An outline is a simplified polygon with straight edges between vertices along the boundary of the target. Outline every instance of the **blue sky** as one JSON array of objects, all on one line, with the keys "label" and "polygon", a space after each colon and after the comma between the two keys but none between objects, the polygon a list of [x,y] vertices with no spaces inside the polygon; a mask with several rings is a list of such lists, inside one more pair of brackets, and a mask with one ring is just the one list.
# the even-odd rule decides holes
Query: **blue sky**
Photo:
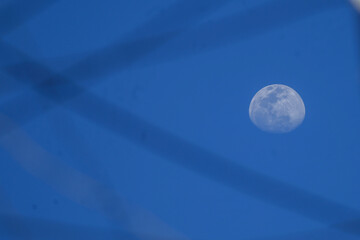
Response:
[{"label": "blue sky", "polygon": [[[0,12],[5,12],[8,20],[0,24],[0,84],[0,111],[4,117],[0,145],[2,210],[2,221],[7,222],[7,214],[20,216],[15,227],[27,226],[29,239],[41,239],[58,231],[83,234],[102,237],[112,229],[128,231],[138,239],[147,239],[136,235],[141,231],[153,236],[176,236],[180,239],[282,239],[294,238],[319,239],[356,239],[358,235],[349,234],[358,226],[341,223],[357,220],[360,215],[359,172],[360,141],[359,56],[359,17],[350,4],[340,0],[320,0],[293,2],[283,0],[221,1],[154,0],[150,1],[81,0],[39,1],[25,4],[21,1],[6,1],[0,5]],[[253,125],[248,116],[248,108],[252,97],[260,88],[273,83],[285,84],[296,90],[303,98],[306,108],[306,116],[302,125],[290,134],[276,135],[262,132]],[[14,235],[6,224],[0,232],[9,239]],[[124,219],[116,211],[122,207],[127,213]],[[40,237],[37,229],[44,229]]]}]

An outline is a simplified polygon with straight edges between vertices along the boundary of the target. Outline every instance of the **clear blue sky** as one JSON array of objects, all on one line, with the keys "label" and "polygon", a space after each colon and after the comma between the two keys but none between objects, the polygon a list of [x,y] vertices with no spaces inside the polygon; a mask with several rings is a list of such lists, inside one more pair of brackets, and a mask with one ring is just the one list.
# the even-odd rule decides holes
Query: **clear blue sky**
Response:
[{"label": "clear blue sky", "polygon": [[[307,0],[299,1],[277,0],[151,0],[120,1],[112,0],[42,0],[24,1],[7,0],[0,3],[0,42],[0,112],[7,120],[1,120],[0,151],[0,220],[4,223],[0,229],[1,239],[13,239],[17,228],[30,239],[47,239],[48,234],[57,234],[60,239],[77,234],[87,239],[111,238],[109,228],[125,231],[137,239],[144,239],[135,234],[150,227],[150,236],[167,235],[170,230],[181,239],[205,240],[258,239],[358,239],[354,229],[360,229],[359,225],[346,223],[360,218],[360,138],[360,83],[359,16],[346,0]],[[302,125],[290,134],[276,135],[262,132],[249,121],[248,108],[252,97],[260,88],[273,83],[287,84],[300,94],[306,106],[306,116]],[[109,190],[96,192],[90,187],[99,184],[107,186]],[[122,220],[116,219],[119,205],[127,212]],[[75,182],[80,173],[92,181]],[[9,226],[9,214],[21,216]],[[134,215],[144,216],[145,212],[152,215],[141,222]],[[162,220],[161,228],[154,227],[156,217]],[[38,159],[45,160],[36,165]]]}]

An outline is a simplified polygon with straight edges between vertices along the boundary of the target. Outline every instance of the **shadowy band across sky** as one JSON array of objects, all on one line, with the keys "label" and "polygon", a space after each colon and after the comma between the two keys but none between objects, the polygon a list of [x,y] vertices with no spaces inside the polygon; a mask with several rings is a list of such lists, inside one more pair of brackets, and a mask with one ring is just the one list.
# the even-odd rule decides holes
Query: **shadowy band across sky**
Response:
[{"label": "shadowy band across sky", "polygon": [[[160,37],[148,38],[144,42],[135,40],[135,45],[121,45],[116,44],[116,48],[110,47],[92,55],[62,74],[55,73],[6,44],[1,44],[0,48],[5,51],[5,60],[8,53],[10,57],[19,56],[20,65],[4,66],[3,70],[33,88],[40,96],[32,96],[28,100],[41,96],[38,101],[50,100],[44,108],[34,112],[28,111],[27,117],[22,118],[18,115],[14,118],[24,123],[43,113],[47,109],[51,109],[59,104],[64,105],[78,114],[120,136],[125,138],[142,147],[199,174],[220,182],[241,192],[316,220],[328,224],[355,219],[360,219],[359,211],[341,205],[279,181],[260,174],[194,145],[175,136],[115,105],[87,92],[64,76],[70,76],[76,80],[97,77],[128,66],[137,61],[170,39],[173,39],[174,33],[168,33]],[[13,106],[18,106],[17,110],[22,109],[21,104],[28,104],[30,111],[35,102],[25,102],[20,98],[13,101]],[[333,226],[345,231],[359,233],[355,231],[359,223],[355,222],[353,227],[340,225]],[[2,105],[1,109],[11,117],[11,101],[9,105]],[[141,45],[145,47],[135,52],[123,52]],[[254,33],[256,29],[249,28],[250,33],[242,32],[238,34],[248,36]],[[224,42],[215,39],[209,46]],[[272,22],[278,24],[286,19],[282,18]],[[203,33],[207,32],[209,28],[205,26]],[[292,14],[285,16],[293,18]],[[89,68],[94,70],[89,74]],[[197,49],[190,49],[194,53]],[[127,58],[119,58],[120,55]],[[230,39],[230,35],[225,39]]]},{"label": "shadowy band across sky", "polygon": [[[360,219],[359,211],[339,204],[267,176],[263,175],[192,144],[156,126],[118,106],[86,91],[86,90],[58,74],[52,72],[42,65],[28,59],[23,55],[24,61],[26,58],[27,66],[7,66],[3,70],[32,87],[37,93],[52,104],[65,106],[76,114],[81,116],[149,151],[164,157],[165,159],[213,180],[217,181],[238,191],[269,203],[292,211],[312,219],[325,223],[329,225],[354,219]],[[344,226],[338,226],[345,231],[353,231],[353,228],[349,229]],[[11,117],[11,112],[7,113],[1,106],[1,111]],[[9,45],[6,50],[12,50]],[[43,81],[39,85],[39,79]]]}]

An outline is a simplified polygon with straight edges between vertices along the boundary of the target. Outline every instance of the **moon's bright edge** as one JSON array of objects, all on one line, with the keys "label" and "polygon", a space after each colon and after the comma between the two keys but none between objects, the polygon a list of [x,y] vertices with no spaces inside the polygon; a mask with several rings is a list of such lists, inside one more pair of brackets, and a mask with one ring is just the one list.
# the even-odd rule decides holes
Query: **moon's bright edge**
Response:
[{"label": "moon's bright edge", "polygon": [[280,84],[273,84],[263,88],[255,94],[250,104],[249,111],[249,115],[252,122],[263,131],[275,133],[284,133],[292,131],[302,123],[305,117],[305,106],[303,100],[297,92],[288,86]]}]

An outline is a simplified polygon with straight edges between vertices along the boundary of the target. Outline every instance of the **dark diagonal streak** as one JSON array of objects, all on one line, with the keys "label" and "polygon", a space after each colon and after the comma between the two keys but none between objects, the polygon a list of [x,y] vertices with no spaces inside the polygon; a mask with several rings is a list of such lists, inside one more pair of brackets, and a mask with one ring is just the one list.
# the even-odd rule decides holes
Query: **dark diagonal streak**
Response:
[{"label": "dark diagonal streak", "polygon": [[[288,184],[256,172],[190,143],[152,124],[121,108],[94,95],[60,75],[55,74],[43,66],[27,58],[27,65],[15,66],[10,66],[4,69],[7,73],[28,84],[44,98],[56,105],[64,105],[75,113],[107,129],[113,133],[125,138],[137,145],[165,158],[165,159],[232,188],[238,191],[315,220],[328,224],[355,219],[360,219],[360,213],[356,210],[331,201]],[[344,226],[336,227],[342,230],[353,232],[352,228],[348,229]],[[52,75],[51,79],[38,84],[39,79],[46,79]],[[36,116],[28,116],[28,120]],[[10,45],[6,49],[11,50]]]},{"label": "dark diagonal streak", "polygon": [[262,5],[248,10],[244,12],[225,17],[219,20],[212,20],[186,32],[178,37],[165,47],[148,58],[146,64],[150,65],[159,62],[168,61],[174,59],[199,53],[223,46],[256,36],[284,26],[286,26],[299,20],[330,9],[334,9],[342,6],[346,6],[346,2],[342,0],[305,0],[299,1],[276,0],[269,1]]},{"label": "dark diagonal streak", "polygon": [[[138,240],[138,238],[134,238],[132,234],[122,231],[118,231],[111,229],[108,230],[90,227],[84,227],[46,220],[42,220],[24,217],[22,216],[8,215],[0,214],[0,222],[12,223],[16,223],[20,222],[26,224],[32,231],[34,238],[38,240],[44,239],[49,240],[79,240],[83,239],[90,240],[105,240],[109,239],[134,240]],[[23,228],[19,227],[14,229],[15,231],[10,232],[9,235],[14,239],[27,239],[23,237],[25,237],[27,233]],[[148,237],[149,240],[160,240],[162,239]],[[0,236],[4,237],[3,231],[0,231]]]},{"label": "dark diagonal streak", "polygon": [[358,236],[352,234],[348,234],[337,230],[336,229],[322,228],[324,229],[319,229],[307,231],[297,232],[286,234],[272,236],[268,236],[256,238],[248,238],[242,240],[359,240]]},{"label": "dark diagonal streak", "polygon": [[[32,230],[34,238],[39,240],[43,239],[60,240],[77,240],[81,239],[92,240],[116,239],[127,240],[133,240],[134,238],[129,234],[124,231],[120,231],[111,229],[88,227],[62,223],[53,221],[32,218],[28,218],[21,216],[0,214],[0,222],[13,223],[21,222],[26,224]],[[246,240],[325,240],[353,240],[358,239],[357,237],[344,234],[335,230],[323,229],[289,234],[281,236],[272,236],[260,238],[252,238]],[[18,227],[16,232],[10,232],[9,235],[15,239],[19,239],[23,240],[24,233],[24,229]],[[147,239],[152,240],[176,240],[171,238],[160,238],[147,236]],[[5,236],[1,230],[0,232],[0,236]]]},{"label": "dark diagonal streak", "polygon": [[[121,40],[90,55],[70,68],[66,73],[76,78],[95,78],[110,72],[122,70],[156,49],[160,46],[169,41],[182,32],[192,27],[205,15],[215,11],[233,0],[179,0],[161,11],[147,22],[127,34],[128,36],[126,40]],[[0,13],[3,12],[16,19],[18,23],[25,18],[16,18],[20,13],[16,11],[17,4],[11,4],[10,11],[7,9],[0,9]],[[8,24],[8,27],[0,25],[0,31],[4,32],[10,30],[14,25]],[[37,1],[35,5],[39,6],[45,1]],[[29,9],[35,10],[37,8],[33,7]],[[28,4],[33,2],[27,0]]]},{"label": "dark diagonal streak", "polygon": [[144,24],[136,28],[128,34],[132,38],[147,37],[151,36],[155,34],[171,32],[184,30],[190,28],[196,24],[202,17],[210,13],[210,12],[214,12],[233,0],[190,0],[179,0],[159,12],[159,13]]},{"label": "dark diagonal streak", "polygon": [[[171,39],[175,36],[173,30],[185,29],[206,14],[219,8],[232,0],[216,0],[204,1],[180,0],[166,8],[143,25],[137,28],[130,33],[130,38],[142,36],[139,40],[131,41],[119,41],[118,43],[89,55],[88,57],[69,68],[63,75],[78,76],[82,78],[94,78],[113,71],[121,70],[137,61],[147,54]],[[30,93],[10,102],[4,108],[10,112],[12,116],[15,114],[17,120],[19,115],[23,114],[22,119],[26,121],[30,116],[39,114],[53,107],[53,105],[38,99],[38,102],[32,104],[32,98],[35,102],[34,96]],[[24,59],[22,54],[17,54],[12,48],[8,49],[6,45],[0,46],[0,65],[5,65],[9,62],[22,62]],[[12,9],[11,14],[16,16],[20,13],[14,8],[22,1],[18,1],[5,8],[1,8],[0,12],[7,12],[8,9]],[[32,84],[36,84],[53,76],[48,75],[44,76],[37,76],[37,80]],[[44,1],[36,1],[34,5],[43,8],[41,5]],[[157,35],[153,33],[154,28],[157,32],[160,28],[163,34]],[[32,6],[32,11],[28,11],[30,14],[39,10]],[[12,30],[8,26],[7,31]],[[37,70],[37,75],[41,72]],[[6,32],[3,28],[1,31]],[[20,23],[20,19],[16,22]],[[101,70],[98,66],[102,66]],[[33,76],[32,80],[36,79]],[[161,26],[166,25],[166,27]]]},{"label": "dark diagonal streak", "polygon": [[[120,231],[112,229],[97,228],[91,227],[80,226],[52,221],[31,218],[27,218],[22,216],[0,214],[0,222],[13,223],[21,222],[26,224],[30,228],[32,229],[33,237],[39,240],[43,239],[60,240],[77,240],[81,239],[92,240],[116,239],[127,240],[131,240],[135,239],[131,235],[124,231]],[[355,236],[347,235],[336,230],[322,229],[312,231],[293,233],[280,236],[271,236],[260,238],[252,238],[246,240],[322,240],[352,240],[359,239]],[[19,239],[23,240],[26,233],[22,228],[17,228],[17,232],[10,232],[9,235],[15,239]],[[176,240],[171,238],[162,238],[147,236],[146,239],[153,240]],[[0,230],[0,236],[4,236],[2,232]]]},{"label": "dark diagonal streak", "polygon": [[[1,134],[0,143],[2,149],[6,150],[13,160],[29,173],[39,179],[43,181],[59,193],[71,200],[88,208],[99,212],[113,222],[119,225],[135,239],[143,240],[159,239],[156,237],[167,237],[178,240],[187,240],[188,238],[169,226],[160,219],[150,212],[135,205],[129,202],[115,191],[102,183],[68,165],[44,149],[32,139],[20,128],[10,134],[5,135]],[[13,129],[17,126],[11,119],[4,115],[0,114],[0,132],[5,133],[7,129]]]},{"label": "dark diagonal streak", "polygon": [[[29,20],[57,2],[59,0],[10,0],[0,5],[0,39],[2,39],[9,33],[25,23]],[[8,79],[6,84],[2,83],[0,93],[1,97],[8,95],[23,88],[20,86],[10,84]],[[1,75],[2,79],[5,78]]]},{"label": "dark diagonal streak", "polygon": [[[322,11],[344,5],[343,0],[309,0],[299,1],[275,0],[245,12],[201,25],[195,28],[190,28],[186,33],[184,28],[168,30],[157,35],[145,35],[148,37],[137,37],[136,40],[131,40],[114,44],[107,47],[88,57],[67,71],[67,75],[79,80],[99,77],[112,72],[121,70],[125,67],[138,63],[141,58],[147,57],[148,64],[152,64],[155,62],[167,60],[207,50],[259,34],[290,23],[300,19]],[[155,50],[176,38],[175,42],[164,48],[158,54]],[[178,36],[183,33],[184,35]]]},{"label": "dark diagonal streak", "polygon": [[[137,64],[141,64],[141,59],[147,58],[146,64],[152,64],[157,62],[171,59],[211,49],[231,42],[235,42],[292,22],[327,9],[337,7],[344,2],[341,0],[311,0],[295,1],[282,0],[270,1],[260,6],[243,13],[207,23],[192,29],[191,22],[221,6],[220,2],[228,2],[231,0],[225,1],[213,0],[208,3],[201,1],[181,1],[162,11],[149,22],[129,33],[128,39],[114,43],[89,55],[82,60],[66,70],[63,75],[68,76],[77,81],[86,80],[88,84],[90,79],[97,79],[113,72],[118,72],[126,68]],[[156,51],[167,43],[171,44],[161,49],[158,53]],[[172,43],[169,43],[176,38],[179,40]],[[175,9],[180,9],[183,11],[178,11]],[[179,19],[174,18],[178,15]],[[183,33],[185,35],[178,36]],[[13,57],[9,57],[14,61]],[[173,25],[177,27],[170,27]]]},{"label": "dark diagonal streak", "polygon": [[[233,0],[216,0],[204,1],[180,0],[161,11],[147,22],[130,32],[126,40],[121,40],[107,47],[101,49],[89,55],[66,70],[62,75],[69,76],[73,79],[84,80],[89,84],[91,79],[96,79],[110,73],[122,71],[126,68],[131,66],[157,49],[187,29],[192,27],[205,15],[215,11]],[[22,58],[18,58],[9,54],[5,54],[6,58],[0,56],[0,65],[5,65],[9,62],[21,62]],[[17,90],[17,87],[7,90],[4,94],[8,95]]]},{"label": "dark diagonal streak", "polygon": [[203,16],[218,9],[233,0],[221,0],[199,1],[187,0],[185,1],[179,1],[162,11],[148,22],[130,32],[126,40],[119,41],[95,52],[85,58],[68,69],[64,74],[78,81],[82,79],[89,82],[89,79],[95,79],[114,72],[118,72],[137,63],[139,61],[173,39],[180,34],[187,30],[192,28]]},{"label": "dark diagonal streak", "polygon": [[[43,66],[21,56],[24,64],[5,68],[6,72],[21,80],[27,81],[38,93],[52,102],[44,107],[49,109],[59,104],[64,104],[78,114],[143,147],[176,163],[211,179],[218,181],[239,191],[316,220],[329,224],[340,221],[359,218],[359,212],[289,185],[260,174],[234,163],[191,144],[145,121],[113,104],[109,103],[94,95],[86,93],[84,89],[74,84],[62,76],[55,74]],[[77,78],[86,77],[93,75],[98,76],[112,71],[123,64],[127,66],[155,48],[173,38],[174,32],[154,37],[148,37],[146,41],[139,40],[128,44],[125,48],[121,45],[117,45],[121,52],[109,47],[107,51],[97,53],[86,59],[79,64],[65,72],[65,75],[73,76]],[[25,122],[39,115],[42,111],[33,112],[29,111]],[[151,44],[139,50],[135,48],[150,40]],[[334,226],[346,231],[354,231],[343,226]],[[24,103],[19,97],[13,106]],[[72,102],[67,102],[76,96],[81,96]],[[117,61],[118,54],[126,56]],[[25,102],[30,108],[33,104]],[[14,53],[10,46],[7,50]],[[8,106],[3,109],[12,111]],[[91,70],[90,75],[84,72]],[[7,47],[1,45],[2,50]]]},{"label": "dark diagonal streak", "polygon": [[129,41],[116,43],[98,51],[67,70],[65,75],[69,76],[77,81],[98,78],[113,72],[117,72],[127,67],[139,64],[144,64],[140,61],[146,57],[145,64],[150,64],[189,55],[208,50],[244,39],[270,30],[278,27],[286,25],[303,18],[329,9],[338,7],[345,4],[343,0],[307,0],[299,1],[277,0],[275,1],[270,1],[262,5],[239,14],[234,15],[218,20],[209,22],[194,28],[176,28],[150,35],[137,34],[135,39],[130,38]]},{"label": "dark diagonal streak", "polygon": [[357,57],[358,61],[358,74],[359,80],[358,78],[359,92],[359,97],[360,95],[360,8],[359,6],[359,11],[356,16],[356,22],[355,26],[356,28],[355,32],[356,30],[356,35],[357,39],[356,40],[358,44],[357,45],[358,59]]},{"label": "dark diagonal streak", "polygon": [[58,0],[13,0],[0,8],[0,19],[1,17],[0,26],[0,35],[1,37],[10,32],[37,14],[56,2]]},{"label": "dark diagonal streak", "polygon": [[[3,235],[10,236],[12,240],[14,238],[28,240],[34,239],[33,233],[33,229],[27,225],[27,224],[20,220],[16,219],[5,219],[1,217],[0,218],[0,229],[4,227],[4,231],[0,231],[0,235]],[[4,190],[2,186],[0,186],[0,206],[1,214],[10,214],[8,213],[14,214],[14,210],[10,200],[6,195]]]}]

